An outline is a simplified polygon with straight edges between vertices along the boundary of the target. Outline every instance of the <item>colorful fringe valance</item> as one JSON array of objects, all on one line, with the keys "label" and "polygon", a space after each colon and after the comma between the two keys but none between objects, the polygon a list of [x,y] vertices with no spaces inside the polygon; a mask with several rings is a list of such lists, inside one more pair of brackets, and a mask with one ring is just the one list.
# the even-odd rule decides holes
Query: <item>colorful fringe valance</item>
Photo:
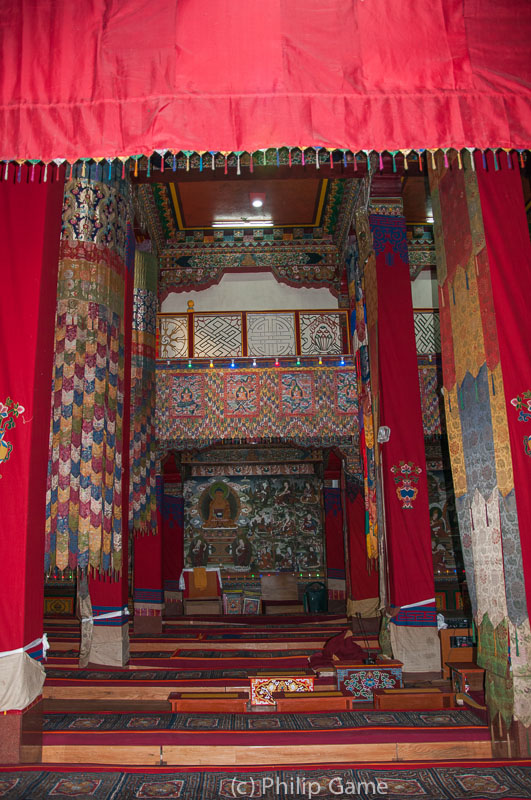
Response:
[{"label": "colorful fringe valance", "polygon": [[431,167],[436,168],[438,158],[446,168],[455,154],[457,168],[476,170],[474,153],[480,153],[482,167],[487,170],[487,154],[492,153],[492,164],[495,170],[513,167],[512,153],[518,153],[520,167],[524,167],[527,149],[466,147],[460,150],[452,148],[426,148],[377,151],[369,149],[355,152],[347,149],[312,146],[306,148],[279,146],[272,146],[252,151],[191,151],[167,148],[157,150],[150,154],[128,155],[112,157],[85,157],[72,161],[62,158],[55,158],[48,162],[40,159],[2,159],[3,167],[0,171],[0,179],[8,180],[10,164],[15,168],[16,181],[20,182],[24,180],[44,182],[57,176],[61,167],[66,164],[66,175],[68,180],[90,177],[97,181],[111,181],[125,178],[128,172],[137,178],[143,172],[147,178],[153,178],[159,173],[196,170],[200,171],[223,169],[225,176],[234,169],[239,176],[244,169],[252,172],[257,166],[313,166],[317,169],[338,167],[360,173],[360,177],[367,172],[376,170],[397,172],[411,168],[424,171],[427,158]]}]

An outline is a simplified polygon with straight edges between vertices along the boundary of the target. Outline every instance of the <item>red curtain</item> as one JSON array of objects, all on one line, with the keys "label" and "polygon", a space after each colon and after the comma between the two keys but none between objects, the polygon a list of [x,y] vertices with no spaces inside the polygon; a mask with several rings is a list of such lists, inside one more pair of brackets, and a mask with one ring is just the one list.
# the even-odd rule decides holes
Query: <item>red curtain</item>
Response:
[{"label": "red curtain", "polygon": [[[28,180],[17,183],[14,169],[10,168],[7,180],[0,181],[0,262],[2,266],[2,309],[0,315],[0,340],[2,344],[2,374],[0,402],[0,505],[2,516],[2,533],[0,537],[0,651],[22,647],[42,636],[43,620],[44,535],[46,499],[46,479],[50,426],[51,392],[58,265],[64,176],[52,183],[42,184]],[[40,648],[33,648],[30,654],[35,656]]]},{"label": "red curtain", "polygon": [[[341,504],[341,492],[340,488],[325,487],[323,491],[325,518],[326,564],[326,573],[329,581],[341,581],[343,588],[338,590],[337,584],[329,584],[329,597],[333,599],[342,599],[346,596],[345,575],[345,553],[343,527],[343,514]],[[336,594],[337,590],[341,593]]]},{"label": "red curtain", "polygon": [[528,294],[531,283],[531,247],[520,174],[515,158],[512,163],[513,169],[495,169],[492,156],[488,155],[488,170],[478,169],[477,173],[496,319],[499,354],[503,377],[513,469],[513,474],[528,611],[531,616],[531,459],[531,317]]},{"label": "red curtain", "polygon": [[365,505],[363,495],[362,486],[347,480],[345,496],[349,543],[349,568],[350,574],[351,596],[355,601],[379,597],[379,582],[378,571],[373,564],[369,573],[365,531]]},{"label": "red curtain", "polygon": [[267,5],[246,0],[196,0],[189,2],[170,0],[93,0],[89,3],[72,3],[65,0],[9,0],[2,4],[0,102],[2,106],[0,149],[3,158],[65,158],[126,156],[160,149],[241,151],[285,145],[384,150],[426,147],[528,147],[531,141],[529,40],[531,28],[528,0],[414,0],[392,3],[387,0],[291,0],[268,0]]}]

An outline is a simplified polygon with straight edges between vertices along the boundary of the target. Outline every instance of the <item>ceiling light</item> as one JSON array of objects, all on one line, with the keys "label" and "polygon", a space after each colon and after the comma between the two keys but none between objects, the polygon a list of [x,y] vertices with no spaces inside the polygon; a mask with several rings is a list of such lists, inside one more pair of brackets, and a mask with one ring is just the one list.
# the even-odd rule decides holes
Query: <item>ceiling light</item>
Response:
[{"label": "ceiling light", "polygon": [[212,223],[212,228],[238,229],[243,228],[258,228],[273,227],[273,221],[271,218],[265,219],[251,219],[247,218],[244,222],[244,220],[237,221],[233,219],[229,220],[217,220]]},{"label": "ceiling light", "polygon": [[265,193],[249,193],[251,204],[254,208],[260,208],[264,205],[265,199]]}]

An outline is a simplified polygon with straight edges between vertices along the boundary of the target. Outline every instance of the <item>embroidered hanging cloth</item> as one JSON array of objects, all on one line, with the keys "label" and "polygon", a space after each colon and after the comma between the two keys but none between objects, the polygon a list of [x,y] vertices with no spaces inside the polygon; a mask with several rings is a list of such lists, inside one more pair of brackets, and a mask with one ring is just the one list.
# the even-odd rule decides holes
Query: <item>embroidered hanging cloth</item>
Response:
[{"label": "embroidered hanging cloth", "polygon": [[531,62],[529,58],[531,19],[528,0],[410,0],[406,3],[391,3],[387,0],[307,0],[301,2],[270,0],[266,6],[246,0],[177,2],[173,0],[94,0],[90,3],[71,3],[64,0],[4,0],[0,38],[3,66],[0,78],[0,159],[63,159],[128,157],[157,151],[242,152],[282,146],[392,151],[425,148],[527,148],[531,143]]}]

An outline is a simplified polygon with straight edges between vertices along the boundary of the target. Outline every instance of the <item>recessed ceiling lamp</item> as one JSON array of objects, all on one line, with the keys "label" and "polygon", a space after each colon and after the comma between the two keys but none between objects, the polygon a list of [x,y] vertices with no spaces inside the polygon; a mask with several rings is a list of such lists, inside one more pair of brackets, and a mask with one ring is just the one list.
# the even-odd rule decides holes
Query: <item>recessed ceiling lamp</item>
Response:
[{"label": "recessed ceiling lamp", "polygon": [[265,193],[249,193],[251,204],[254,208],[260,208],[264,205],[265,201]]},{"label": "recessed ceiling lamp", "polygon": [[224,228],[228,229],[251,228],[258,228],[273,227],[274,224],[271,218],[246,218],[238,221],[233,219],[223,220],[215,220],[212,224],[212,228]]}]

